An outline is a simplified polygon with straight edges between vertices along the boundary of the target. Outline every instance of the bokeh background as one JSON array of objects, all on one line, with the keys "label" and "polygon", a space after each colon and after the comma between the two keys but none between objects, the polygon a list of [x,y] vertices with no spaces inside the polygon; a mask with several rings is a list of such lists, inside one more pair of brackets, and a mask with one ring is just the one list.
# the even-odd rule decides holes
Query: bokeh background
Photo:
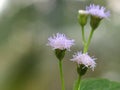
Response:
[{"label": "bokeh background", "polygon": [[[83,47],[81,39],[81,29],[78,23],[77,16],[79,9],[85,9],[86,6],[92,3],[101,5],[105,7],[111,11],[111,16],[107,19],[103,19],[99,27],[95,32],[89,49],[89,54],[96,57],[97,66],[93,73],[90,69],[87,73],[83,78],[105,78],[109,79],[113,81],[120,81],[120,0],[0,0],[0,90],[60,90],[60,81],[59,74],[58,61],[56,58],[52,49],[46,45],[48,41],[47,39],[54,33],[60,32],[61,33],[65,33],[68,37],[76,40],[76,45],[73,46],[71,52],[67,52],[63,63],[65,82],[66,86],[66,90],[72,90],[73,84],[77,78],[76,65],[68,60],[72,58],[72,54],[76,51],[80,51]],[[86,27],[86,34],[88,37],[89,30],[90,28],[89,23]]]}]

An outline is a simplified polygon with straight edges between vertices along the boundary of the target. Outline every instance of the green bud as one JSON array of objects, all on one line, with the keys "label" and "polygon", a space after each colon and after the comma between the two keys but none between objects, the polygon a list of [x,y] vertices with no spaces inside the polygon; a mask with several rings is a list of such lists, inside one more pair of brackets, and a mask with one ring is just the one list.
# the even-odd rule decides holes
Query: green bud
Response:
[{"label": "green bud", "polygon": [[83,10],[80,10],[78,11],[79,15],[78,13],[78,18],[79,24],[83,27],[87,24],[88,14],[89,13]]},{"label": "green bud", "polygon": [[94,30],[98,27],[100,22],[100,21],[103,19],[96,16],[91,16],[90,25],[92,29],[93,30]]},{"label": "green bud", "polygon": [[88,67],[86,67],[86,66],[82,64],[78,66],[77,69],[78,74],[81,76],[85,75],[86,71],[87,72]]},{"label": "green bud", "polygon": [[58,59],[61,60],[64,58],[65,53],[66,49],[62,50],[58,49],[55,49],[55,54]]}]

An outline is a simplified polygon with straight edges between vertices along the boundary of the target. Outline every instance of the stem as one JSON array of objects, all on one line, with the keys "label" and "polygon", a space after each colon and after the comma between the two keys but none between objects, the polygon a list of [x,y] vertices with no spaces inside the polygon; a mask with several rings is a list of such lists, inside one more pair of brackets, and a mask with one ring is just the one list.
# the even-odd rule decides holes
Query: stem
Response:
[{"label": "stem", "polygon": [[87,43],[86,42],[84,32],[84,27],[82,27],[82,34],[83,44]]},{"label": "stem", "polygon": [[80,90],[81,82],[80,84],[81,78],[80,74],[78,78],[78,84],[79,82],[78,86],[79,84],[78,90]]},{"label": "stem", "polygon": [[59,60],[59,63],[60,75],[61,80],[62,90],[65,90],[64,80],[62,68],[62,60]]},{"label": "stem", "polygon": [[83,53],[86,53],[88,50],[88,48],[92,38],[94,30],[92,29],[89,36],[88,41],[84,46],[84,49]]},{"label": "stem", "polygon": [[82,25],[81,29],[82,27],[82,38],[83,42],[84,50],[83,52],[87,51],[86,50],[87,43],[86,42],[84,30],[84,27]]},{"label": "stem", "polygon": [[80,90],[80,86],[81,76],[79,75],[76,85],[76,86],[75,90]]}]

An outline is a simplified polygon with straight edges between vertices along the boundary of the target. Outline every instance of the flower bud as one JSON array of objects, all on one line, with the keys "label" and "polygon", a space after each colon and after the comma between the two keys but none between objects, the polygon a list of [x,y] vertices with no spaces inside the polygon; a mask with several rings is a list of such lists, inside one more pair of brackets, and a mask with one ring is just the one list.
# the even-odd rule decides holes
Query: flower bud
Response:
[{"label": "flower bud", "polygon": [[78,13],[78,18],[79,24],[83,27],[87,24],[88,12],[83,10],[79,10]]},{"label": "flower bud", "polygon": [[62,50],[58,49],[55,49],[55,54],[57,58],[61,61],[64,57],[66,49]]}]

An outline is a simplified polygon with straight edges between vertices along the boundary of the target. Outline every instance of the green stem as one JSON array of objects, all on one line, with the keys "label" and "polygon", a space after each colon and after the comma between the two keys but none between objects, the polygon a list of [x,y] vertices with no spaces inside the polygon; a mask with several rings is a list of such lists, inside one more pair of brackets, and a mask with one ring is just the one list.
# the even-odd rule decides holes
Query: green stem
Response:
[{"label": "green stem", "polygon": [[76,85],[75,89],[73,90],[80,90],[80,86],[81,76],[79,75]]},{"label": "green stem", "polygon": [[85,44],[86,43],[84,31],[84,27],[82,27],[82,34],[83,44]]},{"label": "green stem", "polygon": [[78,86],[79,84],[78,90],[80,90],[81,82],[80,84],[81,80],[81,76],[79,74],[78,81]]},{"label": "green stem", "polygon": [[61,80],[62,90],[65,90],[64,80],[62,68],[62,60],[59,60],[59,63],[60,75]]},{"label": "green stem", "polygon": [[93,29],[92,29],[89,36],[87,43],[84,45],[84,49],[83,53],[86,53],[88,50],[89,45],[91,41],[94,31]]},{"label": "green stem", "polygon": [[[83,42],[84,50],[86,50],[87,43],[86,42],[84,30],[84,27],[82,25],[81,29],[82,27],[82,38]],[[83,52],[84,52],[84,51],[83,50]]]}]

